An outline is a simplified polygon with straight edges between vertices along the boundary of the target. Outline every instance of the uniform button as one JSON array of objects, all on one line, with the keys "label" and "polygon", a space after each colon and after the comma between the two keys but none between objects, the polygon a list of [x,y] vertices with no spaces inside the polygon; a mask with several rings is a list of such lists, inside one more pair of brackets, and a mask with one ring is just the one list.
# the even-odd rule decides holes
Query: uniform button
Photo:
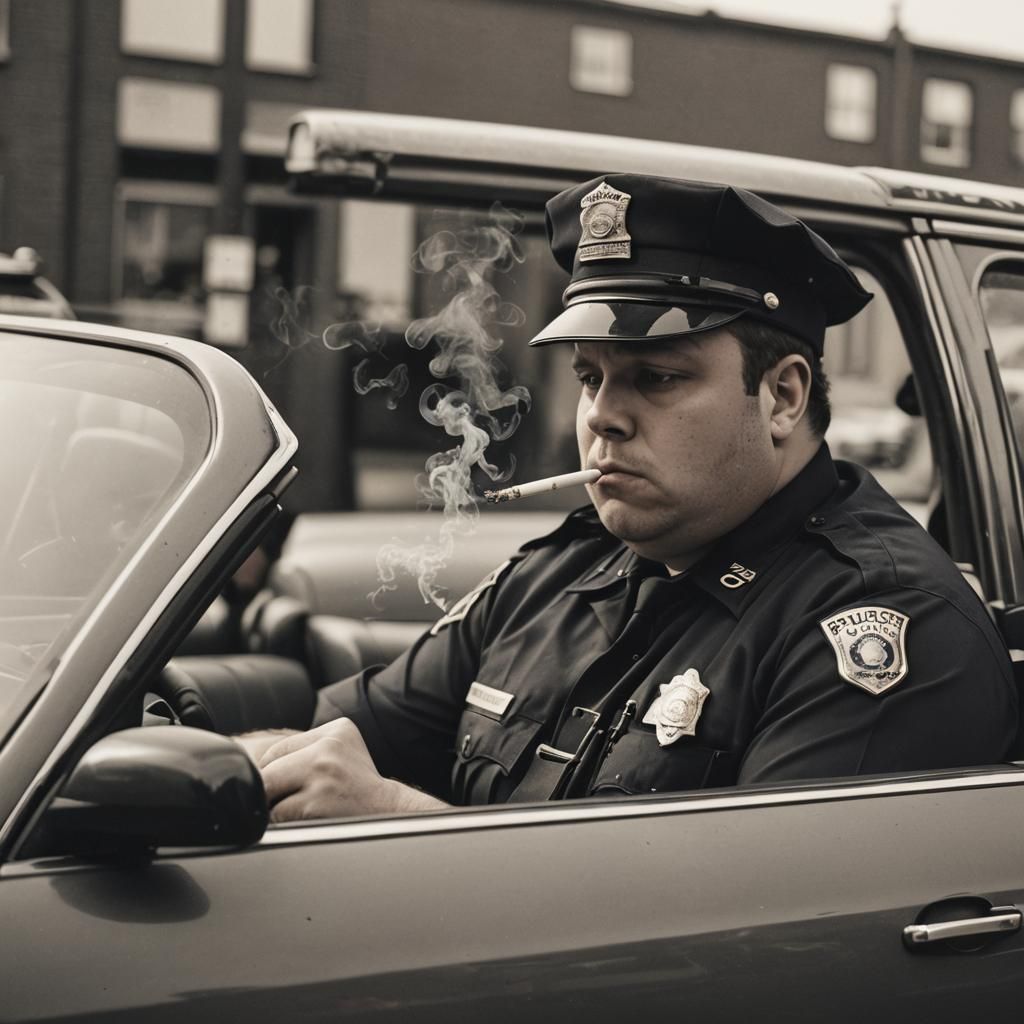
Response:
[{"label": "uniform button", "polygon": [[632,661],[636,662],[636,661],[640,660],[641,655],[639,654],[634,653],[631,657]]},{"label": "uniform button", "polygon": [[460,750],[461,756],[466,757],[468,754],[472,739],[471,734],[467,733],[463,738]]},{"label": "uniform button", "polygon": [[626,570],[621,569],[617,571],[617,576],[620,577],[624,576],[626,574]]},{"label": "uniform button", "polygon": [[812,515],[808,521],[810,526],[817,527],[821,527],[825,525],[826,521],[824,516],[818,515]]},{"label": "uniform button", "polygon": [[621,782],[622,778],[622,774],[621,773],[617,773],[614,777],[614,781],[619,782]]}]

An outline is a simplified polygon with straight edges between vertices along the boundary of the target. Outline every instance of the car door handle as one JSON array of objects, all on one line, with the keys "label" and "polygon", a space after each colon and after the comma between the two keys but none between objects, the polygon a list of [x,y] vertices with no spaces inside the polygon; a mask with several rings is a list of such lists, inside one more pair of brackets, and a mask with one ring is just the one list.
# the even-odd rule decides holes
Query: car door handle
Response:
[{"label": "car door handle", "polygon": [[903,932],[904,940],[911,945],[935,942],[965,936],[994,933],[1013,932],[1021,929],[1022,919],[1022,912],[1015,907],[993,907],[991,913],[987,916],[927,924],[916,924],[905,927]]}]

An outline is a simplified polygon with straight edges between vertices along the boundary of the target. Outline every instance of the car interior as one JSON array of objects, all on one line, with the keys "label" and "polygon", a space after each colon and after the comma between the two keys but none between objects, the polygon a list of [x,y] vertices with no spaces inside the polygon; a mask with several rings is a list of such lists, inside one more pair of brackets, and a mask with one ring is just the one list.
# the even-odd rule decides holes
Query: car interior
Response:
[{"label": "car interior", "polygon": [[[382,589],[377,570],[377,551],[391,539],[435,533],[442,517],[437,513],[389,510],[301,514],[295,519],[278,557],[271,564],[262,588],[235,616],[233,650],[226,639],[230,617],[221,598],[188,637],[162,677],[155,712],[167,716],[166,705],[175,708],[183,722],[229,734],[268,727],[306,728],[312,719],[316,689],[373,665],[390,663],[442,614],[439,606],[424,601],[410,579],[400,580],[396,590]],[[899,286],[888,282],[885,261],[863,257],[856,248],[844,252],[875,299],[853,322],[828,330],[825,367],[830,379],[833,416],[827,439],[834,456],[863,464],[953,555],[939,471],[906,337],[907,310],[900,309]],[[524,541],[554,529],[564,511],[496,511],[484,506],[473,532],[459,538],[442,580],[449,603],[465,593]],[[984,600],[981,582],[973,561],[957,560],[968,582]]]}]

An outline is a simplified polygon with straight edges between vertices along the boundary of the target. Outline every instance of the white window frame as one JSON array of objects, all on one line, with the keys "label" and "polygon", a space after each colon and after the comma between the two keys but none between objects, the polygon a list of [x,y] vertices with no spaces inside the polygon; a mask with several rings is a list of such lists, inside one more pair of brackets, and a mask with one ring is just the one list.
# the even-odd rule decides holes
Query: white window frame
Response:
[{"label": "white window frame", "polygon": [[836,62],[828,65],[826,72],[825,132],[832,139],[865,144],[873,142],[877,139],[878,105],[878,76],[876,70],[867,66]]},{"label": "white window frame", "polygon": [[[928,163],[944,166],[966,168],[972,164],[972,135],[974,116],[974,97],[971,85],[963,81],[930,76],[923,83],[921,99],[920,150],[921,159]],[[965,113],[951,116],[932,116],[936,107],[952,108],[962,102]],[[944,128],[950,131],[951,145],[941,145],[931,139],[933,130]]]},{"label": "white window frame", "polygon": [[570,85],[577,91],[623,97],[631,95],[634,86],[633,71],[633,35],[625,30],[578,24],[571,29],[569,68]]}]

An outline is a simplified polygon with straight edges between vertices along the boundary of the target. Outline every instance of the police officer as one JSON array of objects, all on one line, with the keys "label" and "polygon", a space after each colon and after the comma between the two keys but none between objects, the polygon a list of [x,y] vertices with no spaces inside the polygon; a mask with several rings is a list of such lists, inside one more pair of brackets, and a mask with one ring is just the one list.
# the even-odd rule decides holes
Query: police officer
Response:
[{"label": "police officer", "polygon": [[822,439],[830,416],[821,360],[825,326],[850,319],[871,299],[833,249],[805,225],[753,194],[727,186],[611,173],[559,194],[548,205],[548,233],[556,260],[571,273],[564,311],[530,344],[571,343],[580,390],[577,427],[581,464],[602,474],[589,488],[592,504],[571,514],[556,532],[526,545],[481,583],[389,668],[374,667],[322,690],[313,730],[255,744],[276,820],[375,812],[402,812],[444,805],[688,790],[703,787],[960,766],[1000,760],[1016,732],[1016,697],[1007,653],[983,606],[942,549],[860,467],[833,461]]}]

